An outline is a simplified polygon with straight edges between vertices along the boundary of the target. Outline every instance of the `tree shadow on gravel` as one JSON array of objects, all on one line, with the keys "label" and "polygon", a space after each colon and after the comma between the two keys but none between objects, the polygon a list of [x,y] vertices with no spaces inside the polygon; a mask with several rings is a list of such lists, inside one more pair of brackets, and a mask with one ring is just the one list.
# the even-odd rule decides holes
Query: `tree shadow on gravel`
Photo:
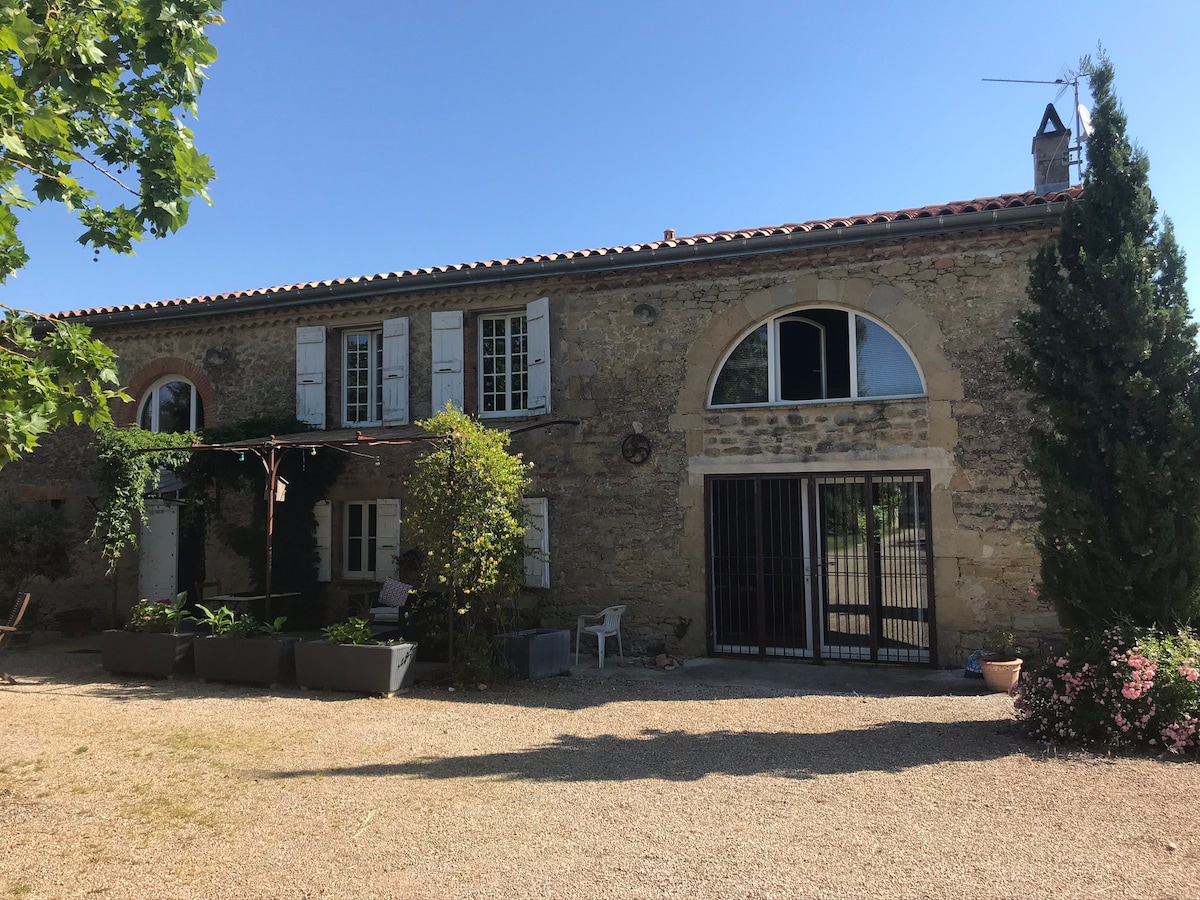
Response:
[{"label": "tree shadow on gravel", "polygon": [[638,737],[561,735],[552,745],[525,750],[384,764],[256,773],[259,777],[285,779],[316,776],[378,778],[401,777],[425,779],[492,778],[538,782],[620,782],[650,779],[686,782],[712,775],[743,776],[766,775],[801,780],[822,776],[870,772],[897,773],[913,767],[951,762],[983,762],[1017,754],[1042,758],[1037,745],[1019,735],[1012,723],[990,720],[950,722],[886,722],[866,728],[820,733],[795,733],[719,731],[701,734],[647,729]]}]

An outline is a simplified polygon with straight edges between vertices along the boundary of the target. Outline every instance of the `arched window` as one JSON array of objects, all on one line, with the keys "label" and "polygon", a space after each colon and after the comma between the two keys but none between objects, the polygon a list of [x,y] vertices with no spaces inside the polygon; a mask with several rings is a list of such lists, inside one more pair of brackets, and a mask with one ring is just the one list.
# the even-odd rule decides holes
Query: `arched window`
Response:
[{"label": "arched window", "polygon": [[722,363],[710,397],[710,407],[799,403],[841,399],[887,399],[924,396],[923,380],[909,351],[887,328],[865,316],[839,309],[814,308],[782,314],[756,327],[737,344]]},{"label": "arched window", "polygon": [[194,431],[204,427],[204,413],[200,394],[192,383],[175,375],[169,375],[155,382],[143,397],[139,408],[138,423],[145,430],[160,432],[177,432]]}]

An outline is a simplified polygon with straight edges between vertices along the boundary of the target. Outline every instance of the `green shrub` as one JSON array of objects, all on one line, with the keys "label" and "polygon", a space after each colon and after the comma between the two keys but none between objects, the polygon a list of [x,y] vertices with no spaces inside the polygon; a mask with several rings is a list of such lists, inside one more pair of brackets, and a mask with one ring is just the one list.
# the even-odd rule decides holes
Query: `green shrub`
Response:
[{"label": "green shrub", "polygon": [[184,616],[188,595],[186,591],[178,594],[174,600],[153,600],[141,599],[132,609],[125,630],[134,632],[157,633],[173,633],[177,631],[179,623]]},{"label": "green shrub", "polygon": [[529,481],[530,465],[509,450],[509,434],[486,427],[462,411],[447,409],[419,423],[434,439],[432,449],[417,461],[409,483],[410,503],[407,524],[423,554],[424,585],[423,617],[434,616],[433,632],[443,634],[453,681],[464,685],[495,681],[505,673],[498,661],[496,635],[508,630],[514,617],[514,600],[524,584],[524,547],[525,515],[522,497]]},{"label": "green shrub", "polygon": [[212,636],[243,637],[252,637],[260,635],[273,636],[278,634],[286,620],[284,616],[277,617],[272,623],[262,623],[248,613],[239,614],[224,605],[214,611],[199,603],[197,607],[200,612],[198,623],[209,626]]},{"label": "green shrub", "polygon": [[1115,628],[1076,640],[1062,655],[1050,659],[1041,670],[1024,673],[1014,692],[1017,716],[1033,736],[1051,743],[1087,744],[1100,743],[1116,746],[1142,746],[1174,752],[1197,751],[1200,741],[1200,638],[1188,630],[1169,636],[1151,629]]},{"label": "green shrub", "polygon": [[323,632],[328,640],[337,644],[352,644],[359,645],[380,643],[376,638],[369,624],[365,619],[354,617],[344,622],[336,623],[324,628]]}]

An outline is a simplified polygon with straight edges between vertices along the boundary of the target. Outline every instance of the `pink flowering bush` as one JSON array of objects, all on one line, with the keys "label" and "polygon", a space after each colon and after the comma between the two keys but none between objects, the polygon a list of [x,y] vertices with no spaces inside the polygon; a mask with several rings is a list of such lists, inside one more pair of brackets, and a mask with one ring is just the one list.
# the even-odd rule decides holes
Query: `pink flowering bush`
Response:
[{"label": "pink flowering bush", "polygon": [[1017,716],[1035,738],[1054,743],[1105,743],[1116,746],[1139,745],[1176,752],[1200,750],[1200,638],[1188,631],[1168,636],[1149,629],[1121,628],[1079,640],[1065,653],[1049,660],[1040,670],[1026,672],[1013,690]]}]

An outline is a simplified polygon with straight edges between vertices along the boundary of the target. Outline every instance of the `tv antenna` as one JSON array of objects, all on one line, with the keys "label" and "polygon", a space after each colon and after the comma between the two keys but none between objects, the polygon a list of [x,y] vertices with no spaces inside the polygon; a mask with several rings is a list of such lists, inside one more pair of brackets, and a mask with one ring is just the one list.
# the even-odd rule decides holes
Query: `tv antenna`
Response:
[{"label": "tv antenna", "polygon": [[1052,80],[993,78],[982,78],[984,82],[1030,84],[1042,84],[1059,85],[1060,89],[1055,97],[1055,103],[1061,98],[1068,88],[1072,88],[1074,103],[1075,141],[1070,151],[1069,166],[1076,166],[1081,182],[1083,175],[1085,159],[1082,144],[1092,136],[1093,128],[1090,112],[1079,100],[1079,85],[1086,72],[1068,70],[1064,75]]}]

